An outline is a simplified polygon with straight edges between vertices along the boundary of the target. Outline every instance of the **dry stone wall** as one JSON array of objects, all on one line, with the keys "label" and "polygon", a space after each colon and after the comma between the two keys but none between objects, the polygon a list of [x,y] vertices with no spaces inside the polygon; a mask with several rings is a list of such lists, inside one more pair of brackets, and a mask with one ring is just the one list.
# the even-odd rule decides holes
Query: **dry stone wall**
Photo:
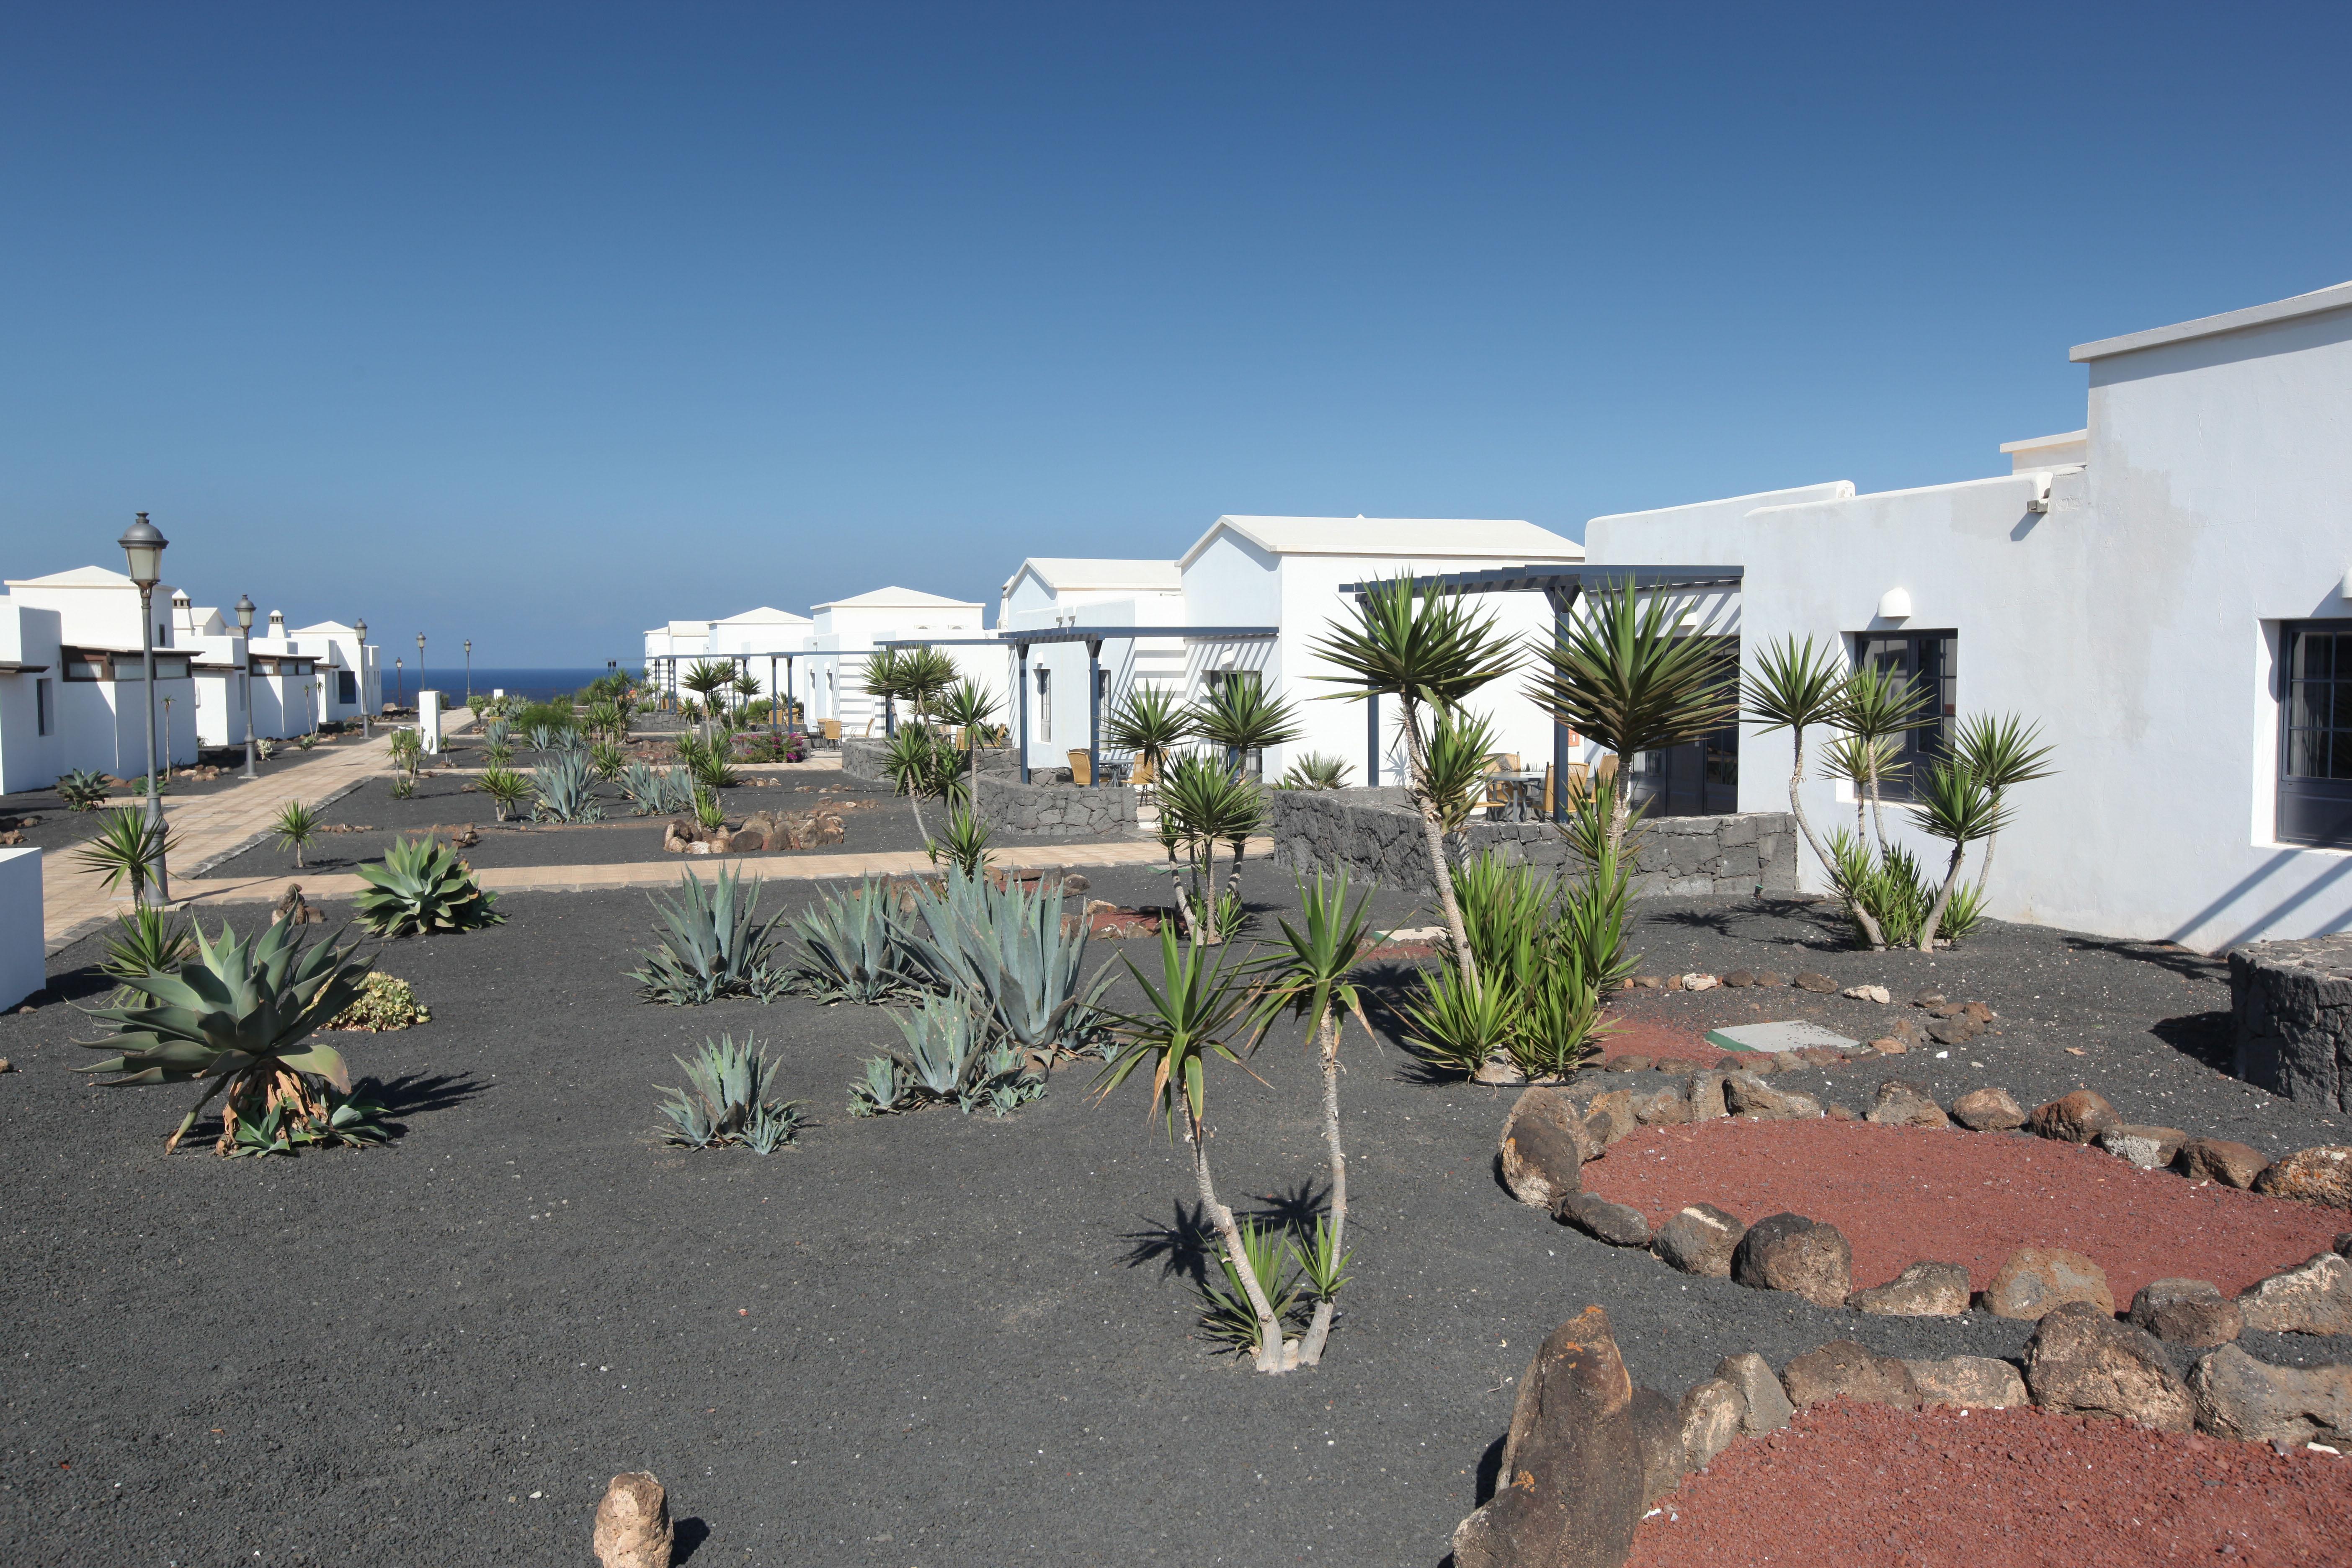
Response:
[{"label": "dry stone wall", "polygon": [[2352,1111],[2352,934],[2248,944],[2229,953],[2232,996],[2233,1075],[2293,1100]]},{"label": "dry stone wall", "polygon": [[1045,783],[1021,784],[1016,778],[984,773],[975,779],[975,809],[995,840],[1099,840],[1132,837],[1138,828],[1134,791],[1122,785],[1090,787]]},{"label": "dry stone wall", "polygon": [[[1276,862],[1291,870],[1345,868],[1353,879],[1375,878],[1386,889],[1424,896],[1434,896],[1422,821],[1400,786],[1325,791],[1268,791]],[[1796,891],[1797,840],[1792,818],[1783,812],[1713,816],[1654,818],[1643,824],[1633,886],[1634,897]],[[1467,858],[1491,847],[1508,862],[1531,864],[1546,874],[1566,877],[1573,868],[1561,835],[1547,822],[1489,822],[1478,819],[1448,844],[1457,857]]]},{"label": "dry stone wall", "polygon": [[[841,742],[842,769],[846,776],[870,783],[887,782],[886,764],[890,742],[877,737],[846,737]],[[1018,758],[1015,751],[1008,747],[981,747],[976,754],[976,771],[982,775],[997,774],[1018,776]]]}]

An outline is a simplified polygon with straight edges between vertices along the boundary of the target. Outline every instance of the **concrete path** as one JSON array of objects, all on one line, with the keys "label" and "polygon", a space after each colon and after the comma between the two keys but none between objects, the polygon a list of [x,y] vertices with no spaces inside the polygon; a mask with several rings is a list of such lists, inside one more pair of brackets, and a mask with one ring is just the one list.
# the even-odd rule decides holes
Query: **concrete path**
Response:
[{"label": "concrete path", "polygon": [[[367,742],[338,742],[326,755],[203,795],[163,798],[167,825],[178,842],[171,860],[171,890],[176,906],[211,885],[179,876],[177,868],[197,868],[222,860],[268,834],[286,804],[298,799],[316,808],[369,778],[390,771],[388,730],[382,730]],[[127,890],[106,891],[100,877],[81,866],[78,845],[42,856],[45,951],[53,952],[130,907]],[[453,731],[470,721],[470,713],[460,708],[445,714],[445,729]]]},{"label": "concrete path", "polygon": [[[921,851],[877,851],[859,854],[807,854],[749,857],[681,857],[656,861],[544,867],[480,868],[475,872],[483,888],[493,892],[583,891],[676,886],[687,868],[708,879],[722,868],[770,880],[855,880],[862,878],[922,874],[937,869]],[[231,903],[277,901],[290,883],[299,883],[307,899],[351,898],[365,886],[355,874],[295,875],[177,882],[173,891],[199,909]],[[1000,852],[996,863],[1006,867],[1040,868],[1133,867],[1164,864],[1167,851],[1155,838],[1097,843],[1037,844],[1020,853]],[[1272,854],[1271,837],[1250,840],[1249,856],[1262,862]]]}]

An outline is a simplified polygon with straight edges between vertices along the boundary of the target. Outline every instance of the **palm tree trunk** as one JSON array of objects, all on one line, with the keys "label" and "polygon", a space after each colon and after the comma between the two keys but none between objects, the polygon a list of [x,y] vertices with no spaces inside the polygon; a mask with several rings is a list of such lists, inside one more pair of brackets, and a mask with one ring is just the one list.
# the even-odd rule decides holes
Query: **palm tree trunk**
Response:
[{"label": "palm tree trunk", "polygon": [[1278,1373],[1287,1370],[1285,1345],[1279,1325],[1244,1248],[1234,1214],[1216,1195],[1205,1152],[1205,1130],[1187,1117],[1186,1137],[1192,1149],[1197,1189],[1204,1210],[1218,1231],[1260,1327],[1260,1345],[1254,1362],[1258,1371]]},{"label": "palm tree trunk", "polygon": [[[1999,832],[1996,827],[1985,839],[1985,853],[1980,866],[1977,885],[1980,893],[1988,884]],[[1992,797],[1992,806],[1997,815],[2000,805],[2000,795],[1996,793]]]},{"label": "palm tree trunk", "polygon": [[1955,843],[1943,883],[1921,929],[1917,941],[1917,951],[1932,953],[1937,931],[1957,886],[1966,849],[1966,841]]},{"label": "palm tree trunk", "polygon": [[[1328,1010],[1321,1025],[1324,1127],[1332,1185],[1329,1204],[1332,1257],[1342,1256],[1348,1208],[1346,1163],[1339,1130],[1339,1029],[1336,1016]],[[1297,1359],[1300,1365],[1316,1366],[1328,1339],[1334,1306],[1328,1298],[1318,1301],[1310,1325],[1299,1342]]]},{"label": "palm tree trunk", "polygon": [[1478,972],[1446,860],[1441,818],[1430,786],[1427,756],[1418,725],[1417,704],[1408,703],[1402,717],[1413,781],[1412,793],[1416,796],[1424,826],[1424,836],[1444,916],[1457,956],[1457,966],[1465,985],[1476,986]]},{"label": "palm tree trunk", "polygon": [[919,804],[920,791],[910,789],[908,794],[913,812],[919,836],[923,837],[927,849],[930,847],[931,840],[922,818]]},{"label": "palm tree trunk", "polygon": [[[1834,863],[1827,854],[1811,825],[1802,805],[1800,787],[1804,774],[1804,759],[1801,727],[1793,727],[1795,762],[1790,785],[1791,813],[1817,858],[1826,871],[1832,872],[1834,881]],[[1845,900],[1850,915],[1863,929],[1874,951],[1883,950],[1885,945],[1883,933],[1875,920],[1855,897],[1848,892]]]}]

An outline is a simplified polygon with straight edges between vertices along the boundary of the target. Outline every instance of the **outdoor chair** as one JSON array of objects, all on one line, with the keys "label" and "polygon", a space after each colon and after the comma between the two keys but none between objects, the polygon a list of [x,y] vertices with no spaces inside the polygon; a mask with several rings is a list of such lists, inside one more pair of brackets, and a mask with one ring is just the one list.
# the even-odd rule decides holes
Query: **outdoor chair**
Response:
[{"label": "outdoor chair", "polygon": [[827,719],[821,721],[820,725],[823,737],[827,742],[837,745],[842,738],[843,730],[842,721],[837,719]]},{"label": "outdoor chair", "polygon": [[1079,785],[1091,785],[1093,782],[1090,753],[1085,749],[1072,749],[1066,752],[1073,784]]}]

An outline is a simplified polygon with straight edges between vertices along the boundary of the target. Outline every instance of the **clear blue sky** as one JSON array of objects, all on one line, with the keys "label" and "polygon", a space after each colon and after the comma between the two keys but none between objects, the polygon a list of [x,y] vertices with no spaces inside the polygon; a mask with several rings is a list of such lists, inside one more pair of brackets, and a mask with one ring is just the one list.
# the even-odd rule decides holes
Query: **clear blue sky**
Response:
[{"label": "clear blue sky", "polygon": [[982,5],[17,5],[0,13],[0,567],[19,576],[95,560],[141,507],[173,537],[172,574],[204,600],[251,594],[299,621],[362,613],[387,639],[474,637],[479,665],[602,663],[660,618],[808,604],[892,582],[987,602],[1024,554],[1174,554],[1221,511],[1524,517],[1572,534],[1598,512],[1839,477],[1875,489],[1997,472],[1999,442],[2080,425],[2084,381],[2070,343],[2296,293],[2352,276],[2352,8],[2342,5],[2050,6]]}]

